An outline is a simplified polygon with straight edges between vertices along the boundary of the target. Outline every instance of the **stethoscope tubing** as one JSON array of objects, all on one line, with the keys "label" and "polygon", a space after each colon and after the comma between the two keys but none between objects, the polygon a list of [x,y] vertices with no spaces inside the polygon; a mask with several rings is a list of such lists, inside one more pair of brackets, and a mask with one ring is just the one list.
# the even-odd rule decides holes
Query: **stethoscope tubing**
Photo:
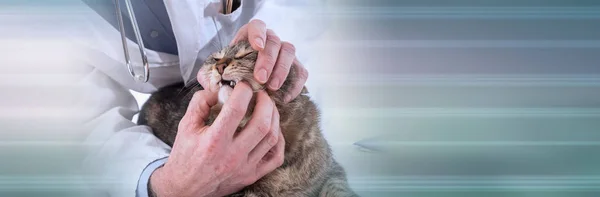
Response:
[{"label": "stethoscope tubing", "polygon": [[119,0],[115,0],[116,11],[120,34],[127,68],[130,74],[135,80],[140,81],[145,83],[148,82],[150,75],[149,65],[146,53],[144,49],[144,45],[133,9],[132,5],[130,0],[124,0],[125,2],[127,11],[130,17],[130,19],[137,42],[142,60],[144,72],[143,75],[136,74],[132,64],[130,54],[127,45],[127,39],[125,34],[125,30],[119,2]]}]

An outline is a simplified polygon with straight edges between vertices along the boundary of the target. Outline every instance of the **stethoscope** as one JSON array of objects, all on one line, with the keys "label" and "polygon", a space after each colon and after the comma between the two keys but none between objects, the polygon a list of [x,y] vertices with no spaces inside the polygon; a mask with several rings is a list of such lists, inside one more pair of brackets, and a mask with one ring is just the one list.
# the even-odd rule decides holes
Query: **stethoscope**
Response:
[{"label": "stethoscope", "polygon": [[115,0],[117,20],[118,20],[119,30],[121,35],[121,39],[124,53],[126,65],[129,72],[130,76],[134,78],[134,80],[140,81],[145,83],[149,80],[150,74],[149,66],[146,53],[144,49],[145,48],[143,42],[134,12],[132,7],[131,0],[124,0],[126,5],[127,11],[130,17],[131,22],[133,29],[137,42],[141,56],[144,69],[144,74],[136,74],[131,63],[131,58],[127,46],[127,40],[124,29],[123,18],[121,14],[121,9],[118,0]]},{"label": "stethoscope", "polygon": [[[150,71],[146,53],[144,49],[144,45],[137,21],[135,17],[136,16],[133,10],[132,4],[130,0],[124,0],[128,14],[129,14],[135,37],[136,38],[143,65],[143,74],[137,74],[133,68],[129,52],[127,45],[127,40],[124,27],[123,18],[121,12],[121,8],[119,4],[118,0],[114,0],[115,2],[117,19],[124,53],[126,65],[130,75],[134,80],[139,81],[144,83],[148,82],[150,75]],[[230,14],[233,10],[233,0],[224,0],[223,5],[223,10],[225,14]]]}]

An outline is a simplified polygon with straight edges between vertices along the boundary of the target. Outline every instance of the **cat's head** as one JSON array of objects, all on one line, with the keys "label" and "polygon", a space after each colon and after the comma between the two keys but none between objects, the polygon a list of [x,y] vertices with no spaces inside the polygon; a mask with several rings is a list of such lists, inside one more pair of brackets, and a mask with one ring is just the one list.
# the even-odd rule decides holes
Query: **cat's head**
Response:
[{"label": "cat's head", "polygon": [[[255,92],[259,90],[266,89],[264,85],[259,83],[254,77],[254,69],[256,61],[258,55],[258,51],[254,50],[251,46],[248,41],[241,41],[236,44],[229,46],[217,52],[212,54],[207,58],[199,71],[200,76],[202,76],[207,83],[205,88],[210,89],[213,91],[219,91],[219,100],[222,104],[231,93],[236,84],[242,81],[248,83]],[[279,91],[275,92],[277,94],[271,94],[272,98],[277,95],[280,95],[280,92],[286,91],[289,85],[287,81],[295,76],[291,71],[288,78]]]}]

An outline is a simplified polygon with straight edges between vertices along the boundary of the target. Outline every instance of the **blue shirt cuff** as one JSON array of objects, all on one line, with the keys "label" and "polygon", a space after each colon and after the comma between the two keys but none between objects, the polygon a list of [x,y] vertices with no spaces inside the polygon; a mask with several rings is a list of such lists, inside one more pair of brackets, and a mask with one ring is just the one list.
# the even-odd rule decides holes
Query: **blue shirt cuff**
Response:
[{"label": "blue shirt cuff", "polygon": [[145,167],[140,176],[136,190],[136,197],[149,197],[148,190],[148,185],[150,177],[154,171],[160,167],[162,167],[166,161],[167,161],[168,157],[164,157],[164,158],[159,159],[152,162]]}]

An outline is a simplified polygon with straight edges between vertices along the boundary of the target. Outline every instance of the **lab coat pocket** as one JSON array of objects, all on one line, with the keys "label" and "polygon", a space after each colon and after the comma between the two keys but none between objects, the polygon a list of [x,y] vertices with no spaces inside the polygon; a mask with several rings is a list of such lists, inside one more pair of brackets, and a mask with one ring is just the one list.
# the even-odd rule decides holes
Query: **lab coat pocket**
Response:
[{"label": "lab coat pocket", "polygon": [[242,0],[240,0],[239,5],[237,8],[234,8],[234,11],[228,14],[222,14],[225,12],[223,11],[219,13],[219,18],[229,21],[235,21],[240,15],[244,7],[244,1]]}]

